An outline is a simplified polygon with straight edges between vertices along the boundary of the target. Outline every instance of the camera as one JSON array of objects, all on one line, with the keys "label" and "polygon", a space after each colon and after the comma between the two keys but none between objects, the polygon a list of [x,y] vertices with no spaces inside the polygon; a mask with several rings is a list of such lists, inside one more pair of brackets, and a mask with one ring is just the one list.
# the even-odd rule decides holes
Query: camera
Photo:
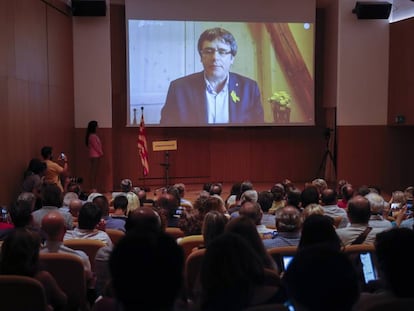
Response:
[{"label": "camera", "polygon": [[70,177],[70,183],[77,184],[82,184],[83,182],[83,178],[79,177]]}]

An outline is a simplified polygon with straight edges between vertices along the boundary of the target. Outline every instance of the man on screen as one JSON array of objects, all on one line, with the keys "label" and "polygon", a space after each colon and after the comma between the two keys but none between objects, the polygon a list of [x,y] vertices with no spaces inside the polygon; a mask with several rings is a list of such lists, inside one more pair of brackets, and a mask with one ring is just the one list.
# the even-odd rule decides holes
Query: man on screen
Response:
[{"label": "man on screen", "polygon": [[204,70],[178,79],[171,82],[167,95],[166,102],[161,112],[161,124],[168,125],[225,124],[229,123],[240,124],[260,124],[264,122],[264,116],[260,92],[256,81],[229,71],[237,53],[237,44],[232,34],[223,28],[213,28],[203,31],[198,41],[198,49]]}]

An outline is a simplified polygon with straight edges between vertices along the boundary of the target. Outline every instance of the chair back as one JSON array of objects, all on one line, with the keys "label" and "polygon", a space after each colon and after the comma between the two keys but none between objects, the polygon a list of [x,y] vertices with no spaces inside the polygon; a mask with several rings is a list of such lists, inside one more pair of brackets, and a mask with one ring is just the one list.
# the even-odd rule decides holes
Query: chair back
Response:
[{"label": "chair back", "polygon": [[116,245],[121,238],[124,237],[125,234],[126,233],[120,230],[107,228],[105,231],[107,233],[111,240],[114,245]]},{"label": "chair back", "polygon": [[72,254],[62,253],[39,253],[39,262],[42,268],[52,274],[59,286],[66,294],[68,299],[67,310],[68,311],[88,310],[87,296],[86,279],[83,262],[78,256]]},{"label": "chair back", "polygon": [[95,257],[98,250],[102,247],[106,246],[106,245],[103,241],[91,239],[85,239],[72,239],[64,240],[64,245],[70,248],[77,250],[81,250],[85,252],[88,256],[90,261],[92,273],[93,272],[95,271]]},{"label": "chair back", "polygon": [[197,289],[200,286],[199,279],[202,263],[206,250],[207,249],[199,249],[190,253],[185,263],[184,278],[186,295],[187,299],[194,300],[196,293]]},{"label": "chair back", "polygon": [[3,311],[47,311],[51,309],[47,304],[45,291],[42,284],[35,279],[30,277],[17,275],[0,275],[0,298],[1,304],[0,309]]},{"label": "chair back", "polygon": [[197,247],[204,243],[204,239],[202,235],[189,235],[191,236],[186,236],[178,239],[177,241],[178,245],[179,245],[183,248],[185,256],[186,260],[195,247]]}]

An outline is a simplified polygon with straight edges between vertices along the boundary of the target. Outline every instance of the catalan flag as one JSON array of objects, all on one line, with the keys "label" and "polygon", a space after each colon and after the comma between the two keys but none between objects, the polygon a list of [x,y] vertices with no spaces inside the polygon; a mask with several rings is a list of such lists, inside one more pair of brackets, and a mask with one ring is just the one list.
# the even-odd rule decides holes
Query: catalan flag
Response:
[{"label": "catalan flag", "polygon": [[145,124],[144,119],[143,108],[141,108],[142,110],[140,125],[139,129],[138,142],[138,148],[141,161],[143,168],[143,175],[146,176],[148,175],[149,171],[148,156],[148,152],[146,138]]}]

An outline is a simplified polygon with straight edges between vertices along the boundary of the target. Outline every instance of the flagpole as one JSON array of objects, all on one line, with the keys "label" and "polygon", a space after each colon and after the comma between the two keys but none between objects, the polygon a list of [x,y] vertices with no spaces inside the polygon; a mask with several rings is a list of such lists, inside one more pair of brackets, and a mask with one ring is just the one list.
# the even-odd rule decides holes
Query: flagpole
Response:
[{"label": "flagpole", "polygon": [[[144,172],[144,167],[142,171],[143,181],[143,188],[146,189],[145,184],[146,186],[146,176]],[[141,105],[141,120],[143,119],[144,109],[143,105],[142,107]]]},{"label": "flagpole", "polygon": [[148,155],[148,150],[147,146],[146,135],[144,117],[144,108],[142,105],[141,110],[141,117],[139,129],[138,142],[138,147],[139,155],[140,157],[143,170],[142,172],[143,176],[143,180],[144,186],[145,188],[145,184],[146,180],[145,177],[147,176],[149,172]]}]

